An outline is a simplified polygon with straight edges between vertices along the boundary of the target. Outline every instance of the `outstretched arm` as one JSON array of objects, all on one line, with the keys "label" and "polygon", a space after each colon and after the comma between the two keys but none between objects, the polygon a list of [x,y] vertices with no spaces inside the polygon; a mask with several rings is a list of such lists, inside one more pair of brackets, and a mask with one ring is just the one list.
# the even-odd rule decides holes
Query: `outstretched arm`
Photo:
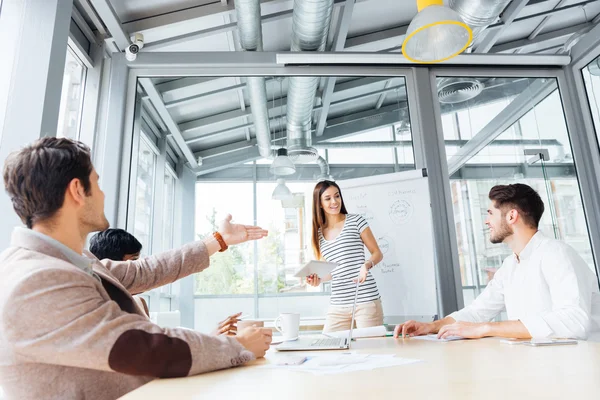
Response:
[{"label": "outstretched arm", "polygon": [[[119,262],[121,261],[102,260],[101,262],[123,285],[130,293],[135,294],[168,284],[194,273],[201,272],[210,265],[210,256],[221,249],[221,245],[212,234],[205,239],[185,245],[178,249],[169,251],[153,256],[134,261]],[[247,241],[260,239],[268,235],[268,231],[256,226],[231,224],[232,216],[228,215],[220,224],[218,230],[227,246],[239,244]]]}]

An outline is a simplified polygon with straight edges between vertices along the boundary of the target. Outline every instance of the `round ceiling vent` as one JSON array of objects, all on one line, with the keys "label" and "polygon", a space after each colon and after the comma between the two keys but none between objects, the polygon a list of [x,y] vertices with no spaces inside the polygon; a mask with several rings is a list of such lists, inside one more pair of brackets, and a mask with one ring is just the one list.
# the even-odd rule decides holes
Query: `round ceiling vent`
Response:
[{"label": "round ceiling vent", "polygon": [[449,78],[451,79],[446,79],[441,82],[438,89],[438,98],[441,103],[460,103],[472,99],[481,93],[484,86],[480,81],[473,79],[463,79]]},{"label": "round ceiling vent", "polygon": [[318,152],[315,148],[311,147],[299,146],[288,146],[288,157],[296,164],[302,164],[311,163],[315,161],[319,156]]}]

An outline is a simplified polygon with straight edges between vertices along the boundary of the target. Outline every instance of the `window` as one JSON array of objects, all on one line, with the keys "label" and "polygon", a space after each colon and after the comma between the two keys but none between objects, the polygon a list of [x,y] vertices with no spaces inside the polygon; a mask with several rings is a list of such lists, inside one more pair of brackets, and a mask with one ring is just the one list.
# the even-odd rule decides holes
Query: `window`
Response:
[{"label": "window", "polygon": [[315,182],[291,182],[286,184],[294,196],[292,200],[284,202],[272,199],[271,196],[276,186],[275,182],[259,182],[257,186],[257,224],[269,230],[269,237],[257,242],[259,251],[258,264],[258,294],[274,294],[306,292],[323,292],[323,287],[312,287],[294,276],[297,270],[309,260],[314,259],[311,243],[312,215],[312,194]]},{"label": "window", "polygon": [[173,249],[174,210],[175,192],[175,175],[167,165],[164,176],[163,210],[162,239],[162,251]]},{"label": "window", "polygon": [[[228,213],[232,213],[234,220],[240,223],[253,224],[253,183],[197,183],[196,188],[196,217],[195,230],[197,239],[201,239],[209,235],[218,229],[218,224]],[[250,242],[230,247],[228,251],[212,255],[210,268],[196,275],[196,282],[195,295],[229,295],[250,294],[254,293],[254,269],[254,243]]]},{"label": "window", "polygon": [[[540,229],[545,235],[563,240],[575,248],[587,262],[591,269],[595,270],[570,144],[558,89],[553,89],[555,81],[547,79],[509,79],[477,78],[487,82],[491,89],[483,91],[471,100],[442,105],[442,126],[447,149],[453,207],[465,304],[469,304],[485,287],[504,260],[511,252],[507,246],[491,244],[485,221],[489,204],[488,195],[490,188],[498,184],[525,183],[537,190],[547,208],[540,222]],[[532,98],[534,91],[545,90],[550,94],[536,102],[523,100]],[[505,129],[504,122],[499,123],[498,119],[506,120],[512,118],[512,125]]]},{"label": "window", "polygon": [[597,135],[600,134],[600,56],[593,61],[582,71],[592,116],[594,123]]},{"label": "window", "polygon": [[61,95],[57,132],[57,137],[65,137],[78,140],[80,127],[86,69],[84,65],[69,47],[67,50]]},{"label": "window", "polygon": [[140,134],[137,168],[136,186],[135,195],[134,234],[143,246],[142,255],[148,255],[152,254],[152,235],[154,192],[154,187],[156,168],[156,161],[157,155],[145,138],[145,134]]}]

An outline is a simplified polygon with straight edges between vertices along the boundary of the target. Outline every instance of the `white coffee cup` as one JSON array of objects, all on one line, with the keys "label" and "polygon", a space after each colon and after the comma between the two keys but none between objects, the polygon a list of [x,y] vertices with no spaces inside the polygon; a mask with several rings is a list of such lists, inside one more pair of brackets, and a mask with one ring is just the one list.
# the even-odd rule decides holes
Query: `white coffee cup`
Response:
[{"label": "white coffee cup", "polygon": [[296,313],[282,313],[275,321],[274,325],[277,330],[282,334],[284,342],[285,341],[297,340],[299,334],[300,320],[300,314]]}]

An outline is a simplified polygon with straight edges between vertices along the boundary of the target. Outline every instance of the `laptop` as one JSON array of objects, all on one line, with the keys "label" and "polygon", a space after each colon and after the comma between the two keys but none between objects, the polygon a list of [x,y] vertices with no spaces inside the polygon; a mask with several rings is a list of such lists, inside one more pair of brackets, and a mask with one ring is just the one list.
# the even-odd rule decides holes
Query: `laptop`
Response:
[{"label": "laptop", "polygon": [[357,278],[357,280],[352,311],[351,325],[349,331],[348,337],[344,338],[328,337],[319,338],[317,337],[303,337],[301,336],[295,341],[284,342],[275,347],[276,350],[281,351],[297,351],[320,350],[340,350],[349,349],[352,338],[352,333],[354,325],[356,307],[359,283]]}]

